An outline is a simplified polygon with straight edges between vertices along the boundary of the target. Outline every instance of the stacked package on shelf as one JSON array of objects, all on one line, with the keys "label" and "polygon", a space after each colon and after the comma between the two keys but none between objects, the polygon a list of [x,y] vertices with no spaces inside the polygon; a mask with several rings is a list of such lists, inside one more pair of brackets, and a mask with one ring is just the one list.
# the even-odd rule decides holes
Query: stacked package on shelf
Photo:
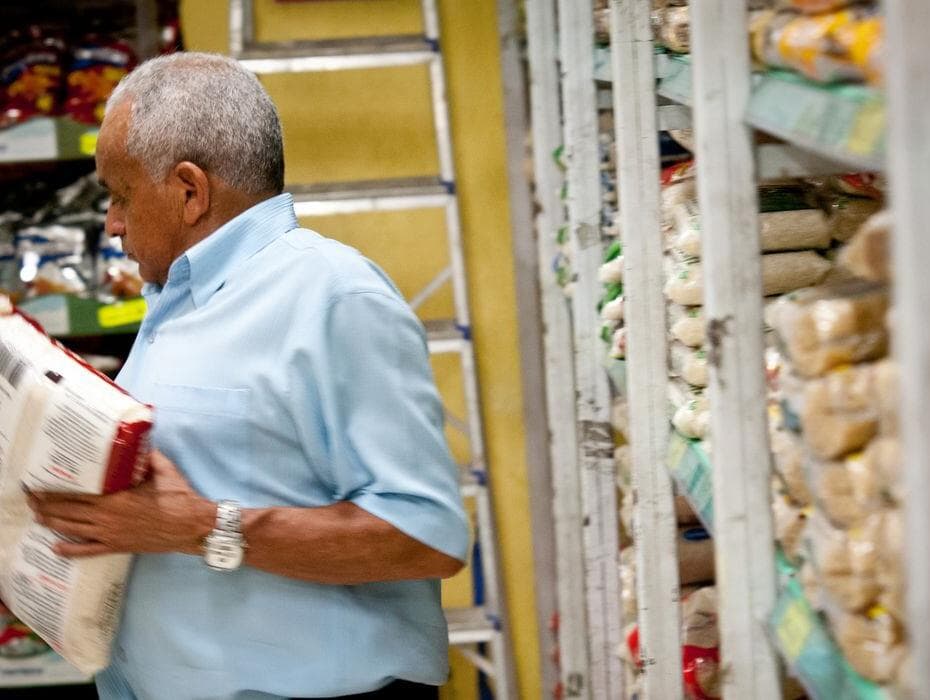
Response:
[{"label": "stacked package on shelf", "polygon": [[106,235],[104,231],[108,195],[91,173],[55,191],[42,191],[27,193],[11,192],[4,203],[12,208],[0,214],[0,291],[15,300],[54,293],[92,295],[107,301],[138,296],[142,286],[137,264],[126,257],[121,248],[120,241]]},{"label": "stacked package on shelf", "polygon": [[889,310],[888,218],[883,212],[869,220],[838,254],[838,261],[849,277],[788,295],[771,308],[770,319],[778,337],[782,361],[777,380],[779,407],[772,439],[774,462],[784,487],[774,503],[777,528],[787,555],[801,565],[801,579],[813,607],[824,613],[832,633],[852,667],[864,677],[878,683],[896,682],[905,655],[902,562],[903,532],[896,397],[896,370],[886,357],[889,341],[887,322]]},{"label": "stacked package on shelf", "polygon": [[[704,392],[708,379],[705,321],[702,305],[704,284],[701,257],[701,219],[695,198],[692,174],[683,167],[666,174],[665,180],[668,184],[663,192],[663,223],[666,239],[666,259],[669,339],[670,343],[670,397],[673,413],[673,425],[685,437],[700,439],[707,437],[709,424],[708,405]],[[809,188],[799,185],[760,187],[760,239],[763,252],[762,261],[763,293],[768,297],[821,282],[833,266],[820,252],[829,247],[831,240],[830,219],[821,208],[815,207]]]},{"label": "stacked package on shelf", "polygon": [[787,8],[774,9],[753,16],[750,29],[754,58],[765,66],[796,71],[812,80],[826,83],[844,81],[880,83],[883,75],[883,44],[884,24],[878,3],[853,0],[786,0]]}]

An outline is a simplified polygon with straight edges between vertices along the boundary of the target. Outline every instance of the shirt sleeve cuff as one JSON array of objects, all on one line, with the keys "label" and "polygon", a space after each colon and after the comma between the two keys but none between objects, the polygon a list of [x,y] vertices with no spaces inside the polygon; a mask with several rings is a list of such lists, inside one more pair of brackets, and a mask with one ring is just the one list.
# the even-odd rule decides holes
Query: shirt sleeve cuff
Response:
[{"label": "shirt sleeve cuff", "polygon": [[405,534],[432,548],[461,561],[466,562],[470,543],[469,524],[460,513],[429,500],[393,494],[380,494],[364,492],[352,497],[351,502],[375,516],[389,523]]}]

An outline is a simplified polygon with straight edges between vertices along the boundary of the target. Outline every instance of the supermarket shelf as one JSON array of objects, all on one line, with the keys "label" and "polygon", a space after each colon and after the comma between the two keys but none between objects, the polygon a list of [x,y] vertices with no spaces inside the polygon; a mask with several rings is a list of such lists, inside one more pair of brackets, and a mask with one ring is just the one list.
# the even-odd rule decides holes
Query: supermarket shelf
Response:
[{"label": "supermarket shelf", "polygon": [[28,299],[20,304],[19,308],[39,322],[52,337],[67,338],[107,335],[129,334],[137,332],[146,309],[144,298],[140,297],[113,303],[104,303],[95,299],[85,298],[64,294],[55,294]]},{"label": "supermarket shelf", "polygon": [[846,700],[893,700],[896,696],[894,692],[863,678],[853,670],[828,632],[823,620],[810,605],[796,576],[796,571],[779,551],[776,558],[779,575],[779,597],[769,620],[773,639],[789,670],[800,682],[813,700],[832,700],[838,698]]},{"label": "supermarket shelf", "polygon": [[294,205],[296,216],[318,216],[379,211],[391,211],[443,207],[449,204],[454,196],[454,186],[435,177],[421,177],[389,180],[349,182],[312,185],[297,185],[288,187],[294,198]]},{"label": "supermarket shelf", "polygon": [[882,170],[885,164],[885,102],[876,90],[860,85],[825,86],[813,83],[791,73],[777,71],[756,76],[746,120],[755,128],[824,157],[840,161],[857,170]]},{"label": "supermarket shelf", "polygon": [[93,679],[77,670],[56,653],[49,649],[43,653],[17,658],[0,658],[0,696],[4,696],[2,689],[47,686],[74,685],[91,683]]},{"label": "supermarket shelf", "polygon": [[714,516],[712,469],[710,460],[700,441],[687,439],[672,429],[667,456],[667,465],[678,486],[680,494],[685,497],[707,531],[713,534]]},{"label": "supermarket shelf", "polygon": [[94,157],[99,127],[76,122],[66,117],[36,117],[15,126],[0,130],[0,163],[37,162],[60,160],[72,160],[90,158]]},{"label": "supermarket shelf", "polygon": [[[833,162],[849,170],[881,170],[885,165],[885,111],[883,99],[874,89],[859,85],[828,86],[817,84],[784,70],[753,75],[753,87],[746,119],[754,128],[783,140],[802,150]],[[693,79],[691,63],[689,57],[662,55],[663,77],[659,82],[658,95],[678,104],[691,107]],[[821,170],[830,166],[808,159],[796,168]]]},{"label": "supermarket shelf", "polygon": [[438,45],[423,36],[411,35],[399,36],[369,37],[319,41],[300,41],[281,43],[252,43],[245,46],[238,58],[245,67],[258,74],[378,68],[422,64],[438,58]]},{"label": "supermarket shelf", "polygon": [[446,609],[445,613],[448,626],[449,642],[452,646],[491,642],[499,631],[499,624],[489,617],[483,607],[475,607],[473,608],[454,608]]}]

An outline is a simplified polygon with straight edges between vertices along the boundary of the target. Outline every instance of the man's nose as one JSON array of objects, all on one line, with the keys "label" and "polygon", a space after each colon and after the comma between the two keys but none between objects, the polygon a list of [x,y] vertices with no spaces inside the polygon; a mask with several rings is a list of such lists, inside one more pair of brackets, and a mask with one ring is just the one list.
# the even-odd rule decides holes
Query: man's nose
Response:
[{"label": "man's nose", "polygon": [[122,217],[118,216],[111,205],[107,211],[105,226],[105,230],[108,235],[122,237],[126,233],[125,223]]}]

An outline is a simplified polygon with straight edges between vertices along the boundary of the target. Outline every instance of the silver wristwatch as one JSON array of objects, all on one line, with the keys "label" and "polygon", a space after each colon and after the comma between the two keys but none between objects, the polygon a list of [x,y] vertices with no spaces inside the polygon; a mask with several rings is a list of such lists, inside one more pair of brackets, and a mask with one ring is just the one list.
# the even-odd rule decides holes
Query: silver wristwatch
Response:
[{"label": "silver wristwatch", "polygon": [[236,501],[224,500],[218,503],[215,527],[205,540],[204,545],[204,559],[208,566],[217,571],[231,571],[237,569],[243,562],[246,545],[241,529],[241,507]]}]

